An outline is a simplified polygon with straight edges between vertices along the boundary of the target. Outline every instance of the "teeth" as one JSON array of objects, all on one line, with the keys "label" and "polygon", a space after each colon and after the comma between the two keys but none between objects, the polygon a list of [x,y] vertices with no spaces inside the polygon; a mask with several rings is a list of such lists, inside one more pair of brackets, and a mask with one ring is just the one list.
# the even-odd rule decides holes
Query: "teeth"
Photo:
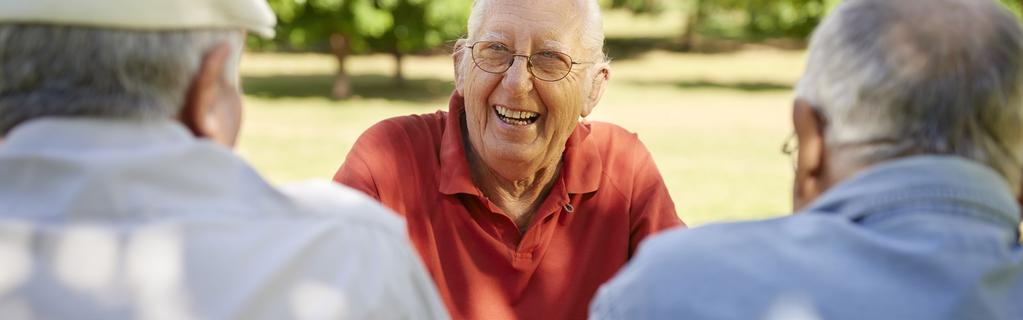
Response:
[{"label": "teeth", "polygon": [[503,106],[498,105],[495,108],[499,115],[503,116],[512,120],[527,120],[539,116],[539,114],[534,112],[512,110]]}]

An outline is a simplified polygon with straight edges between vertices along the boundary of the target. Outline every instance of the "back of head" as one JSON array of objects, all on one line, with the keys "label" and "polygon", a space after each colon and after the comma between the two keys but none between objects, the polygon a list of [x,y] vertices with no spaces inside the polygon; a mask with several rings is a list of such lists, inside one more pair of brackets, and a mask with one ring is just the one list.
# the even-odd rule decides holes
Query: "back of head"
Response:
[{"label": "back of head", "polygon": [[271,35],[275,21],[266,3],[258,0],[159,0],[142,2],[125,0],[74,1],[70,0],[0,0],[0,135],[4,135],[18,124],[40,117],[93,117],[139,119],[168,119],[178,115],[190,85],[199,70],[205,54],[218,44],[227,43],[233,48],[234,56],[225,67],[228,83],[237,83],[236,65],[242,50],[244,30],[251,30],[266,36]]},{"label": "back of head", "polygon": [[[40,117],[95,117],[152,120],[172,118],[180,112],[189,85],[198,71],[204,54],[219,43],[231,43],[236,56],[241,53],[242,41],[241,31],[225,30],[138,31],[31,24],[0,24],[0,135],[5,134],[20,123]],[[228,60],[236,62],[238,57]]]},{"label": "back of head", "polygon": [[1016,17],[992,0],[848,0],[841,5],[818,28],[811,41],[807,70],[797,89],[797,96],[812,105],[824,118],[827,149],[844,148],[848,151],[843,159],[834,159],[836,167],[861,166],[899,157],[917,154],[955,155],[988,165],[1003,175],[1014,189],[1019,185],[1023,147],[1023,111],[1021,107],[1021,77],[1023,69],[1023,32]]}]

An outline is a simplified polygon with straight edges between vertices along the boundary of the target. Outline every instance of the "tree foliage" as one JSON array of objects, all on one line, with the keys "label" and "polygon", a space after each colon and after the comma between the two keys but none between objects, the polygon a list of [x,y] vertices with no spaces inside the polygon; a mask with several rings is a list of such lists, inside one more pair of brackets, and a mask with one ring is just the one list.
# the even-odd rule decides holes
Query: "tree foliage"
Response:
[{"label": "tree foliage", "polygon": [[[406,53],[432,48],[463,33],[471,2],[463,0],[268,0],[279,20],[278,36],[274,41],[275,45],[290,49],[305,50],[325,49],[331,35],[342,34],[347,38],[352,53],[377,52],[390,52],[390,46],[394,46]],[[398,40],[397,45],[380,40]],[[387,44],[383,50],[380,44]]]},{"label": "tree foliage", "polygon": [[[373,52],[385,52],[393,55],[397,61],[396,82],[400,84],[403,79],[401,60],[404,55],[435,48],[462,35],[465,31],[472,0],[268,0],[279,19],[278,36],[272,41],[257,41],[255,45],[266,49],[309,50],[330,52],[337,58],[339,66],[333,94],[336,98],[344,98],[351,94],[345,69],[346,59],[349,55]],[[628,10],[637,14],[656,14],[663,11],[668,3],[684,11],[681,36],[682,48],[691,48],[699,35],[753,40],[772,37],[805,38],[831,9],[842,0],[599,0],[605,8]],[[1018,14],[1023,10],[1023,0],[1000,0]]]},{"label": "tree foliage", "polygon": [[613,9],[623,9],[638,14],[656,14],[661,12],[665,8],[661,2],[663,0],[606,0],[601,4],[605,7]]},{"label": "tree foliage", "polygon": [[[841,3],[841,0],[603,0],[606,8],[627,10],[637,14],[656,14],[663,10],[666,1],[680,1],[680,8],[684,11],[681,36],[682,47],[688,50],[693,47],[698,34],[705,34],[715,37],[734,38],[744,40],[754,40],[779,37],[796,38],[806,38],[813,30],[834,7]],[[1023,0],[999,0],[1018,16],[1023,15]]]},{"label": "tree foliage", "polygon": [[349,55],[373,52],[384,52],[392,54],[398,62],[395,77],[399,86],[403,81],[401,59],[404,55],[438,47],[445,41],[460,36],[464,31],[470,8],[472,2],[464,0],[268,0],[279,19],[278,36],[272,41],[261,46],[280,49],[329,51],[337,58],[339,66],[333,94],[337,98],[344,98],[351,94],[345,64]]},{"label": "tree foliage", "polygon": [[716,0],[712,1],[700,0],[687,0],[689,4],[685,17],[690,20],[697,19],[698,23],[687,22],[685,33],[707,33],[717,36],[750,40],[773,37],[790,37],[799,38],[807,36],[823,18],[830,8],[837,4],[840,0]]}]

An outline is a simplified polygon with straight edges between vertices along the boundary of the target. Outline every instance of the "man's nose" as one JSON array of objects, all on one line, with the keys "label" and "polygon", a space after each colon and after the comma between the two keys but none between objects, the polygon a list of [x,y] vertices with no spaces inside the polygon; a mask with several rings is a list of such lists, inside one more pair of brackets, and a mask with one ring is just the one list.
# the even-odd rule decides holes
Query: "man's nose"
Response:
[{"label": "man's nose", "polygon": [[509,90],[515,93],[525,93],[531,91],[533,88],[532,74],[528,71],[529,65],[528,56],[524,55],[514,55],[509,68],[506,72],[503,81],[503,85]]}]

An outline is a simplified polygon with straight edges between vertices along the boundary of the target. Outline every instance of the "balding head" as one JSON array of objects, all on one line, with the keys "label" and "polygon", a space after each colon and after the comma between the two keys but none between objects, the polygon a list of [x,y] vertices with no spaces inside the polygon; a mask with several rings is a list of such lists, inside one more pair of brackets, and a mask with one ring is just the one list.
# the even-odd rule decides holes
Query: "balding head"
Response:
[{"label": "balding head", "polygon": [[841,150],[843,158],[832,157],[832,167],[842,168],[868,165],[879,161],[915,154],[941,154],[956,155],[988,165],[1003,174],[1016,190],[1020,180],[1023,122],[1020,92],[1023,50],[1023,33],[1016,18],[992,0],[848,0],[823,22],[812,38],[807,70],[797,89],[797,97],[813,106],[823,119],[827,150]]},{"label": "balding head", "polygon": [[[603,47],[605,38],[603,28],[601,13],[598,1],[594,0],[539,0],[543,2],[564,2],[564,20],[580,20],[581,24],[582,45],[589,54],[585,59],[596,61],[605,61],[606,57],[603,51]],[[479,38],[480,29],[484,19],[491,11],[494,5],[503,1],[525,2],[538,0],[475,0],[468,23],[468,42],[472,42]]]}]

